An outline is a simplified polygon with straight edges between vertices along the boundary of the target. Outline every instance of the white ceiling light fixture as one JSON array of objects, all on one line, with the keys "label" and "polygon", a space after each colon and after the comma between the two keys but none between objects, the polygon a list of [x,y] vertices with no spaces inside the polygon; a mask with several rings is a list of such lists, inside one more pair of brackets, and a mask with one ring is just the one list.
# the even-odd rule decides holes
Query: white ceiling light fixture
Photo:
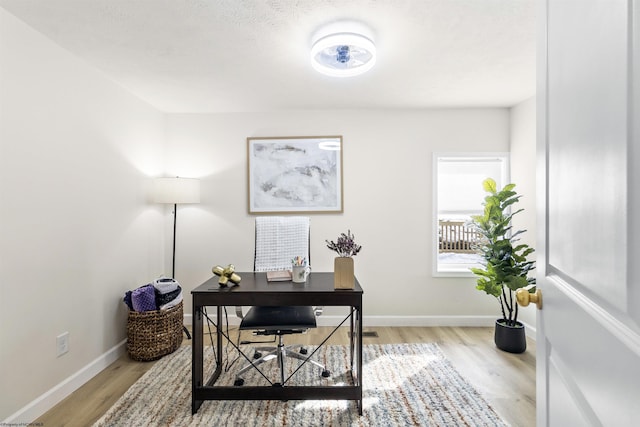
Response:
[{"label": "white ceiling light fixture", "polygon": [[[314,42],[311,51],[311,64],[316,71],[329,76],[340,77],[349,77],[362,74],[370,70],[376,64],[376,47],[372,37],[365,35],[360,31],[345,28],[341,31],[335,31],[336,25],[326,30]],[[342,27],[354,26],[347,24]]]}]

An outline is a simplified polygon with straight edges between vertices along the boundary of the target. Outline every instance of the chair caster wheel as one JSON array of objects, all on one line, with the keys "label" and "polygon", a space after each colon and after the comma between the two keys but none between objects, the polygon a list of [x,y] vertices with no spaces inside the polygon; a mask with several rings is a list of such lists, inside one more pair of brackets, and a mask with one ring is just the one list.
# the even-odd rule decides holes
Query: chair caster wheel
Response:
[{"label": "chair caster wheel", "polygon": [[244,379],[240,378],[237,378],[234,382],[234,386],[242,386],[244,383]]},{"label": "chair caster wheel", "polygon": [[305,355],[309,352],[308,351],[306,348],[300,348],[299,353]]},{"label": "chair caster wheel", "polygon": [[330,371],[326,370],[323,370],[321,375],[323,376],[321,377],[328,378],[330,375]]},{"label": "chair caster wheel", "polygon": [[262,357],[262,354],[259,352],[255,352],[253,356],[254,359],[258,359]]}]

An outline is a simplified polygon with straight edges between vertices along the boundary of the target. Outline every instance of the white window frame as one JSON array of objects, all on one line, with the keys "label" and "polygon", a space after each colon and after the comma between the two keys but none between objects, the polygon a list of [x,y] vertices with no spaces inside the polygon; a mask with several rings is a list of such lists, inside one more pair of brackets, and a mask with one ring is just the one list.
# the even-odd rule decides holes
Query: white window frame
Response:
[{"label": "white window frame", "polygon": [[439,180],[438,161],[441,158],[458,158],[463,161],[466,158],[477,160],[498,158],[504,161],[501,170],[503,182],[503,186],[510,182],[510,152],[434,152],[432,158],[433,182],[432,194],[433,198],[432,204],[433,208],[432,213],[432,277],[475,277],[473,273],[466,268],[461,270],[450,270],[440,269],[438,260],[439,248],[439,221],[438,214],[439,210],[438,203],[438,178]]}]

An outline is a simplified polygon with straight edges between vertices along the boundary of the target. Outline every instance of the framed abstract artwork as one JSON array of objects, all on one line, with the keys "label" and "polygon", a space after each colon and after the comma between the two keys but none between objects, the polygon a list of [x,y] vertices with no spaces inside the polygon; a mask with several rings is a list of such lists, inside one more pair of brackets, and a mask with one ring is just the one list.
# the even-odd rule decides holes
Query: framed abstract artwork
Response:
[{"label": "framed abstract artwork", "polygon": [[336,213],[343,212],[342,151],[342,136],[319,136],[315,137],[247,137],[248,173],[248,210],[251,214],[274,213]]}]

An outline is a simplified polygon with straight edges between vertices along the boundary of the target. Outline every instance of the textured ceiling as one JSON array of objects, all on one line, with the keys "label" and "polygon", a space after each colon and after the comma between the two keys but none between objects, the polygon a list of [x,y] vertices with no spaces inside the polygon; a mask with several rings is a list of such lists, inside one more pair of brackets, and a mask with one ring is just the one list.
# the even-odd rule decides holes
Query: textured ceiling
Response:
[{"label": "textured ceiling", "polygon": [[[508,107],[535,95],[535,0],[0,0],[0,6],[61,46],[97,68],[130,91],[161,110],[169,112],[232,112],[342,108]],[[344,20],[358,21],[371,27],[378,49],[378,60],[374,69],[365,75],[341,79],[322,76],[313,70],[308,60],[312,35],[322,26]]]}]

